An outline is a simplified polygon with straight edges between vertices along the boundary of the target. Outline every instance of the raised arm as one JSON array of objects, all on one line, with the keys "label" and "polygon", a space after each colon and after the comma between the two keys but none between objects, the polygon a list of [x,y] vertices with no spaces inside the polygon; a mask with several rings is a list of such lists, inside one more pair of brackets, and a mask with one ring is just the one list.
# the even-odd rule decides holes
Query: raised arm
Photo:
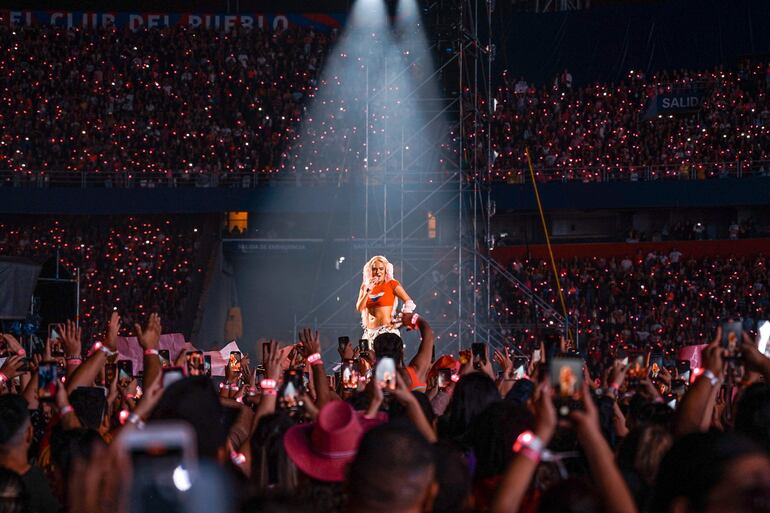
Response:
[{"label": "raised arm", "polygon": [[[330,390],[323,362],[320,357],[322,353],[319,333],[308,328],[304,328],[299,334],[299,339],[301,343],[301,349],[304,357],[310,366],[311,370],[317,398],[316,401],[319,409],[332,399]],[[311,363],[308,359],[312,357],[318,358]],[[313,356],[318,354],[318,357]]]},{"label": "raised arm", "polygon": [[681,436],[693,432],[703,431],[704,418],[712,419],[710,409],[714,407],[715,388],[719,387],[723,373],[723,351],[719,344],[721,339],[721,328],[718,328],[716,338],[703,350],[702,356],[704,372],[693,384],[684,395],[675,414],[674,423],[674,435]]},{"label": "raised arm", "polygon": [[394,290],[394,295],[400,299],[404,305],[412,301],[410,297],[406,292],[404,288],[401,284],[398,284]]},{"label": "raised arm", "polygon": [[143,329],[137,322],[134,326],[135,332],[139,343],[144,351],[143,362],[143,379],[145,383],[154,383],[161,372],[160,358],[158,352],[160,348],[160,338],[162,330],[161,321],[158,314],[152,313]]},{"label": "raised arm", "polygon": [[405,326],[411,326],[415,324],[421,335],[421,342],[417,353],[411,361],[409,365],[414,369],[420,380],[424,382],[430,368],[434,344],[434,335],[432,329],[427,321],[422,316],[417,316],[417,320],[414,324],[414,316],[417,314],[408,313],[404,313],[403,318],[403,322]]},{"label": "raised arm", "polygon": [[[117,352],[117,338],[120,321],[120,317],[117,312],[113,312],[109,321],[106,335],[103,342],[97,344],[83,364],[78,366],[68,379],[66,386],[68,394],[80,386],[90,386],[95,380],[97,376],[105,364],[108,356]],[[74,324],[65,326],[62,334],[66,341],[69,338],[74,337],[78,339],[78,345],[80,338],[80,329],[75,329]],[[68,347],[75,343],[65,342]]]},{"label": "raised arm", "polygon": [[361,312],[365,309],[367,296],[371,288],[366,283],[362,283],[359,291],[359,295],[356,304],[356,311]]}]

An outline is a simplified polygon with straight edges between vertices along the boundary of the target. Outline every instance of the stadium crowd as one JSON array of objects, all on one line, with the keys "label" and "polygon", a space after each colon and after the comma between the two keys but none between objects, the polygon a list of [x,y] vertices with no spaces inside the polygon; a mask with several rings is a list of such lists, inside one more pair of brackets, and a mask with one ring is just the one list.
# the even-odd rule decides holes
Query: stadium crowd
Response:
[{"label": "stadium crowd", "polygon": [[[674,247],[667,253],[638,253],[619,258],[578,258],[558,262],[559,278],[572,323],[579,322],[579,337],[590,355],[591,365],[604,365],[602,358],[620,345],[638,348],[654,348],[671,356],[682,347],[700,343],[729,316],[741,318],[748,329],[755,329],[758,321],[770,316],[770,296],[767,289],[768,278],[767,259],[761,255],[753,257],[719,257],[697,258],[685,255]],[[542,311],[535,311],[532,303],[510,282],[498,276],[495,286],[495,308],[499,321],[505,324],[542,321]],[[542,297],[561,313],[558,293],[549,261],[533,260],[512,261],[509,268],[512,275],[534,293]],[[531,345],[536,334],[529,331],[526,336],[517,335],[523,347]]]},{"label": "stadium crowd", "polygon": [[[572,75],[565,71],[547,86],[536,87],[506,72],[494,96],[495,106],[491,122],[491,138],[494,155],[493,175],[496,179],[517,182],[529,174],[524,148],[529,148],[534,165],[543,180],[576,180],[590,182],[616,179],[707,178],[768,173],[770,169],[770,148],[767,144],[770,116],[770,66],[746,62],[733,69],[722,67],[708,71],[672,70],[648,75],[634,70],[619,84],[595,83],[573,88]],[[705,96],[699,111],[683,115],[646,115],[649,101],[654,95],[687,88],[703,90]],[[480,108],[487,110],[482,98]]]},{"label": "stadium crowd", "polygon": [[67,171],[104,174],[104,185],[140,184],[148,187],[155,183],[216,185],[230,173],[273,173],[279,168],[287,143],[291,141],[302,112],[302,101],[312,94],[325,53],[334,36],[301,29],[273,33],[259,30],[234,32],[174,28],[140,31],[62,29],[40,26],[24,28],[0,27],[0,45],[7,49],[0,61],[0,166],[45,182],[35,171]]},{"label": "stadium crowd", "polygon": [[211,378],[192,349],[180,352],[174,366],[164,367],[159,357],[161,318],[155,314],[133,329],[143,352],[143,369],[134,376],[111,375],[105,368],[119,358],[115,338],[124,329],[118,312],[111,314],[98,341],[82,339],[73,322],[61,327],[66,357],[50,363],[49,345],[44,355],[26,355],[14,337],[2,335],[7,357],[0,367],[0,512],[220,511],[267,512],[635,512],[673,513],[690,511],[750,513],[770,512],[770,359],[761,353],[747,329],[734,346],[722,346],[721,326],[696,341],[708,344],[686,381],[680,361],[655,368],[649,356],[613,353],[603,367],[588,369],[567,340],[541,345],[523,361],[479,343],[456,358],[445,354],[432,362],[433,334],[428,319],[408,313],[401,319],[422,338],[416,354],[408,360],[400,336],[390,333],[379,335],[371,347],[356,347],[343,339],[338,343],[341,371],[328,376],[321,354],[329,354],[317,333],[302,329],[295,344],[262,343],[260,367],[238,354],[225,359],[224,378]]},{"label": "stadium crowd", "polygon": [[[102,320],[116,308],[121,309],[128,305],[140,315],[155,311],[163,314],[168,327],[176,331],[182,331],[181,322],[189,305],[185,301],[190,293],[193,280],[202,272],[207,256],[200,253],[205,223],[194,217],[178,218],[97,216],[87,217],[54,216],[39,218],[7,218],[0,222],[0,255],[27,257],[40,262],[52,261],[51,270],[58,264],[61,278],[75,278],[80,271],[80,322],[87,337],[91,338],[96,334]],[[126,320],[132,322],[129,314]]]},{"label": "stadium crowd", "polygon": [[[136,31],[66,29],[39,26],[19,28],[0,27],[0,43],[8,50],[0,60],[0,169],[14,172],[5,176],[6,184],[45,186],[52,179],[78,181],[84,173],[89,183],[107,186],[251,186],[272,175],[315,174],[347,172],[362,165],[365,141],[356,125],[364,120],[358,82],[343,85],[338,77],[321,84],[320,69],[337,36],[299,27],[277,32],[250,30],[225,32],[177,27]],[[598,181],[612,179],[707,178],[768,173],[768,68],[763,64],[745,63],[731,69],[663,71],[649,76],[634,70],[620,84],[596,83],[577,88],[566,70],[547,86],[536,87],[505,72],[494,94],[491,133],[494,180],[518,182],[528,173],[524,149],[529,147],[542,180]],[[652,95],[688,87],[702,89],[705,95],[700,111],[683,115],[660,115],[644,118]],[[486,151],[474,151],[474,119],[485,138],[487,99],[478,97],[479,117],[466,116],[466,165],[486,167]],[[309,100],[317,96],[330,107],[300,131]],[[466,109],[474,109],[473,98],[465,91]],[[327,162],[321,155],[338,155],[337,162]]]}]

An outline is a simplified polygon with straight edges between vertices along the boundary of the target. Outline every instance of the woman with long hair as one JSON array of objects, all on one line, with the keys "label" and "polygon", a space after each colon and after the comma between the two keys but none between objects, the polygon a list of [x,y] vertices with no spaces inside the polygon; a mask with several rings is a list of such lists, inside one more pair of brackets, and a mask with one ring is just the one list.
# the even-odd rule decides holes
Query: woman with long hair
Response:
[{"label": "woman with long hair", "polygon": [[403,301],[402,313],[412,313],[416,306],[403,287],[393,276],[393,265],[383,256],[374,256],[363,267],[363,277],[356,306],[357,311],[360,312],[364,331],[362,338],[373,341],[376,336],[383,333],[392,333],[399,334],[400,318],[396,315],[398,300]]}]

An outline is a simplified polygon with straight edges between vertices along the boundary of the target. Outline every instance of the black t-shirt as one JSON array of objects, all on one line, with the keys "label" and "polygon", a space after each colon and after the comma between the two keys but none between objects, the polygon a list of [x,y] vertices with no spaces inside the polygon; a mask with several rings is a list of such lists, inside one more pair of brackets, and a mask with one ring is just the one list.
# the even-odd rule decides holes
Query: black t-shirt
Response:
[{"label": "black t-shirt", "polygon": [[30,499],[30,509],[31,513],[58,513],[61,509],[57,499],[52,492],[48,481],[43,472],[39,467],[32,465],[27,473],[21,476]]}]

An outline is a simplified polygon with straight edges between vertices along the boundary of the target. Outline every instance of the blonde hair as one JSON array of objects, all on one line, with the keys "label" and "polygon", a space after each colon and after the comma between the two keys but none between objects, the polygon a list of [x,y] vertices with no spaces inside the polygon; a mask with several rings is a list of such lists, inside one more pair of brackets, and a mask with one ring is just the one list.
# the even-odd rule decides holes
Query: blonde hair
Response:
[{"label": "blonde hair", "polygon": [[[368,284],[372,278],[372,267],[375,262],[379,262],[385,265],[385,274],[383,282],[386,283],[394,279],[394,268],[393,264],[389,262],[387,258],[381,255],[376,255],[369,259],[369,261],[363,266],[362,275],[362,284]],[[369,313],[366,307],[364,307],[361,312],[362,327],[367,329]],[[397,310],[398,299],[394,300],[393,311],[394,315]]]}]

